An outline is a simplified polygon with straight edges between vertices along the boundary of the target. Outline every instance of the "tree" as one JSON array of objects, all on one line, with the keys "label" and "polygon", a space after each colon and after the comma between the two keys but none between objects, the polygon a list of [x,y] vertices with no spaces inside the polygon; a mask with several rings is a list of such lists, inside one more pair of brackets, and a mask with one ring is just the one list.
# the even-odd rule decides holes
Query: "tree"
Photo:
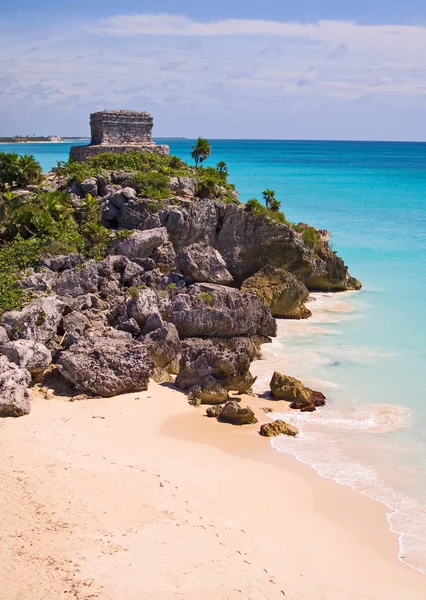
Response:
[{"label": "tree", "polygon": [[8,188],[17,187],[25,187],[31,184],[36,184],[40,182],[42,178],[42,170],[40,164],[36,161],[32,155],[28,155],[20,156],[15,153],[8,153],[0,152],[0,189],[4,190]]},{"label": "tree", "polygon": [[196,145],[192,146],[192,151],[191,155],[195,162],[196,166],[197,166],[206,160],[211,153],[211,148],[210,143],[206,139],[199,137],[197,141]]},{"label": "tree", "polygon": [[267,189],[262,192],[262,193],[265,204],[267,208],[270,208],[271,206],[272,201],[275,199],[275,191],[270,189]]},{"label": "tree", "polygon": [[228,173],[228,169],[226,163],[223,161],[217,162],[216,169],[219,175],[227,175]]},{"label": "tree", "polygon": [[281,207],[281,202],[276,199],[277,198],[272,198],[269,205],[270,210],[274,212],[279,212]]}]

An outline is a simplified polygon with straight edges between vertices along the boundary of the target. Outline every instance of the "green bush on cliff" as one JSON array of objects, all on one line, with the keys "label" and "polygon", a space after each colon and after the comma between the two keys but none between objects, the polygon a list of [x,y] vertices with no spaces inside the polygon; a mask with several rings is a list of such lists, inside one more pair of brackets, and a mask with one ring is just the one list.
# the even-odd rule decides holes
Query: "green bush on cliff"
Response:
[{"label": "green bush on cliff", "polygon": [[18,286],[19,272],[23,269],[31,267],[36,268],[42,256],[74,252],[78,252],[89,258],[102,259],[105,255],[106,248],[112,233],[100,224],[100,206],[96,199],[88,195],[78,209],[72,205],[70,196],[63,192],[38,192],[24,196],[14,196],[10,194],[3,194],[0,198],[0,206],[2,215],[0,233],[0,311],[22,308],[23,304],[29,300],[29,295]]},{"label": "green bush on cliff", "polygon": [[298,224],[293,226],[295,230],[299,232],[302,236],[305,242],[308,246],[313,247],[317,245],[319,241],[318,232],[314,227],[308,225],[302,224]]},{"label": "green bush on cliff", "polygon": [[250,213],[254,216],[262,218],[269,218],[277,222],[282,223],[286,225],[290,225],[289,221],[287,220],[285,216],[281,211],[277,210],[277,206],[273,204],[273,208],[268,208],[263,205],[255,198],[254,198],[247,201],[245,205],[245,210]]},{"label": "green bush on cliff", "polygon": [[147,173],[138,173],[133,176],[130,182],[131,184],[136,190],[139,196],[156,200],[160,200],[170,196],[169,177],[161,172],[152,171]]},{"label": "green bush on cliff", "polygon": [[20,156],[15,153],[0,152],[0,190],[6,190],[7,188],[22,187],[32,184],[36,184],[40,182],[42,178],[42,170],[40,165],[32,155],[26,155]]}]

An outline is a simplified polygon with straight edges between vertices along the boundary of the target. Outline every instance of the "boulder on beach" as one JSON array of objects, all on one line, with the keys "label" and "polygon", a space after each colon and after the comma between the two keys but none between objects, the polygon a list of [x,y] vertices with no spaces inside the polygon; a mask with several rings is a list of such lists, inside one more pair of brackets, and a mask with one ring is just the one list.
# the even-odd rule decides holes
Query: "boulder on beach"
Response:
[{"label": "boulder on beach", "polygon": [[311,412],[315,411],[316,407],[325,405],[326,397],[321,392],[315,391],[303,385],[298,379],[276,372],[275,371],[270,383],[271,395],[273,399],[280,400],[285,400],[291,403],[290,408],[299,409],[303,412]]},{"label": "boulder on beach", "polygon": [[222,421],[237,425],[254,424],[258,422],[254,412],[249,406],[245,407],[240,406],[240,404],[234,400],[231,400],[226,403],[221,410],[218,416],[218,420]]},{"label": "boulder on beach", "polygon": [[300,432],[296,427],[285,422],[281,420],[277,420],[275,421],[269,422],[261,425],[260,430],[260,435],[267,437],[274,437],[280,435],[296,436]]},{"label": "boulder on beach", "polygon": [[176,266],[181,272],[185,279],[188,283],[201,282],[225,285],[229,284],[233,280],[232,276],[226,268],[226,264],[219,252],[210,246],[198,243],[190,246],[182,250],[176,258]]},{"label": "boulder on beach", "polygon": [[31,381],[31,374],[25,369],[20,367],[14,363],[9,361],[6,356],[0,356],[0,417],[19,417],[30,413],[31,408],[27,388]]},{"label": "boulder on beach", "polygon": [[308,297],[309,293],[305,285],[285,269],[268,265],[243,282],[241,287],[241,291],[255,294],[264,304],[270,308],[271,312],[274,317],[280,317],[297,319],[308,318],[311,314],[304,304]]}]

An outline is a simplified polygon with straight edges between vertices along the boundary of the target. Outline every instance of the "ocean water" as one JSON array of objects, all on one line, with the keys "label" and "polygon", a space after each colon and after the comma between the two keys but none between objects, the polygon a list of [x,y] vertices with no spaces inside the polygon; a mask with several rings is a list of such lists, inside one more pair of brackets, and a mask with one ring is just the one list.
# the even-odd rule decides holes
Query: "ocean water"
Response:
[{"label": "ocean water", "polygon": [[[349,266],[351,274],[363,281],[362,291],[333,294],[314,294],[310,306],[314,315],[307,321],[279,321],[279,336],[262,352],[266,360],[254,363],[252,371],[258,375],[257,391],[265,392],[274,369],[300,378],[309,385],[324,392],[329,400],[328,405],[312,414],[286,410],[284,418],[300,427],[301,434],[295,439],[277,437],[271,444],[277,451],[289,453],[315,468],[322,476],[334,479],[386,504],[390,529],[400,534],[400,559],[426,574],[426,143],[382,143],[298,141],[214,140],[209,165],[224,160],[243,201],[260,195],[264,188],[274,189],[286,215],[291,221],[302,221],[331,231],[334,247]],[[16,150],[22,153],[33,153],[46,170],[68,157],[70,143],[2,146],[0,150]],[[191,140],[161,141],[170,145],[172,153],[190,162]]]}]

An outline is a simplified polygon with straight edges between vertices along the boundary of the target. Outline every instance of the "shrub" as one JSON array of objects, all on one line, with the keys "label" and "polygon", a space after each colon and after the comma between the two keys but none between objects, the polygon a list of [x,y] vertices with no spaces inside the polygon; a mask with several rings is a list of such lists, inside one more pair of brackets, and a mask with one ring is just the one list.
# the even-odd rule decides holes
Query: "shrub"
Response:
[{"label": "shrub", "polygon": [[36,184],[40,182],[42,178],[42,170],[40,165],[32,155],[26,155],[20,156],[15,153],[10,153],[0,152],[0,189],[4,190],[8,188],[19,187],[24,187],[32,184]]},{"label": "shrub", "polygon": [[302,224],[298,224],[293,226],[295,230],[299,232],[302,236],[306,244],[311,247],[315,247],[318,243],[319,239],[317,230],[313,227],[308,225]]},{"label": "shrub", "polygon": [[149,198],[160,200],[166,198],[171,195],[168,176],[159,172],[154,171],[146,173],[139,173],[133,176],[130,182],[132,187],[134,187],[140,197]]},{"label": "shrub", "polygon": [[212,304],[214,299],[212,294],[208,292],[200,292],[200,298],[205,304],[210,305]]}]

